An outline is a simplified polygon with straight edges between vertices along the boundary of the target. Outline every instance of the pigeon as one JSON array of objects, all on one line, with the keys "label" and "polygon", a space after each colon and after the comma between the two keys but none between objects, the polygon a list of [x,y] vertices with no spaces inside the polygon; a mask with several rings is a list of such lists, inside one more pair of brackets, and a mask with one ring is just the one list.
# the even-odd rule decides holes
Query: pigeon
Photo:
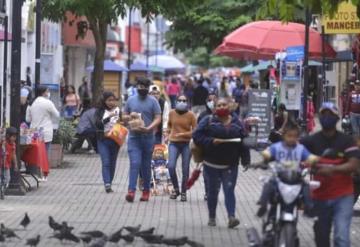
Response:
[{"label": "pigeon", "polygon": [[71,233],[74,228],[75,227],[68,226],[67,222],[63,221],[65,222],[62,222],[61,228],[60,232],[64,233],[68,232]]},{"label": "pigeon", "polygon": [[196,241],[187,240],[187,244],[191,247],[204,247],[206,246],[201,243],[195,242]]},{"label": "pigeon", "polygon": [[107,239],[105,236],[101,238],[98,238],[94,240],[91,243],[90,241],[89,247],[104,247],[106,245]]},{"label": "pigeon", "polygon": [[62,242],[64,240],[73,241],[71,242],[79,243],[80,241],[80,239],[76,236],[70,232],[60,233],[62,232],[54,234],[52,237],[49,238],[55,238],[61,241]]},{"label": "pigeon", "polygon": [[87,235],[92,237],[93,238],[101,238],[105,236],[106,236],[103,232],[95,230],[96,231],[81,232],[82,235]]},{"label": "pigeon", "polygon": [[5,235],[6,238],[16,238],[21,239],[14,231],[10,229],[5,227],[3,223],[1,223],[0,226],[0,234]]},{"label": "pigeon", "polygon": [[34,238],[27,239],[26,244],[27,245],[29,245],[31,247],[35,247],[39,244],[40,240],[40,235],[38,235]]},{"label": "pigeon", "polygon": [[122,239],[122,234],[123,228],[121,228],[121,229],[111,235],[110,236],[108,239],[108,241],[113,243],[117,243],[121,240],[119,239]]},{"label": "pigeon", "polygon": [[21,227],[22,225],[25,230],[26,228],[30,223],[31,222],[29,217],[27,213],[25,213],[25,215],[21,222],[20,223]]},{"label": "pigeon", "polygon": [[128,243],[132,243],[135,239],[134,235],[130,234],[126,235],[123,235],[120,237]]},{"label": "pigeon", "polygon": [[83,241],[83,243],[89,244],[91,242],[92,238],[92,237],[88,235],[86,235],[78,237]]},{"label": "pigeon", "polygon": [[139,225],[135,227],[129,226],[128,226],[122,227],[129,232],[129,233],[134,234],[140,231],[141,225]]},{"label": "pigeon", "polygon": [[49,224],[50,228],[51,228],[55,231],[61,231],[62,227],[62,225],[58,223],[54,220],[52,216],[49,216]]},{"label": "pigeon", "polygon": [[163,238],[162,243],[169,246],[182,246],[186,244],[188,240],[188,238],[186,237],[182,237],[180,238],[170,238],[164,239]]},{"label": "pigeon", "polygon": [[143,234],[145,235],[140,235],[141,238],[146,242],[150,244],[162,244],[163,236],[164,235],[157,235],[149,234],[147,235]]},{"label": "pigeon", "polygon": [[156,228],[152,227],[150,228],[145,230],[139,231],[133,235],[137,236],[146,235],[150,235],[154,233],[155,229]]},{"label": "pigeon", "polygon": [[0,232],[0,242],[5,242],[5,238]]}]

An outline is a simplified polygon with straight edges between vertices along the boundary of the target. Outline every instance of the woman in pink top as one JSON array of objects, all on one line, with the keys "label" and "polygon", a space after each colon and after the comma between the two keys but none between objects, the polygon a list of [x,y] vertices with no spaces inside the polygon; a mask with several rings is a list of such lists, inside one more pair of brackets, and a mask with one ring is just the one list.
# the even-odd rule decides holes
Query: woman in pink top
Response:
[{"label": "woman in pink top", "polygon": [[180,86],[175,78],[173,78],[169,84],[167,86],[167,93],[170,99],[171,103],[171,108],[174,109],[176,105],[176,102],[177,98],[180,94],[181,89]]},{"label": "woman in pink top", "polygon": [[68,87],[64,101],[64,114],[65,118],[72,118],[77,110],[79,109],[80,104],[80,100],[79,96],[75,93],[75,89],[74,86],[69,85]]}]

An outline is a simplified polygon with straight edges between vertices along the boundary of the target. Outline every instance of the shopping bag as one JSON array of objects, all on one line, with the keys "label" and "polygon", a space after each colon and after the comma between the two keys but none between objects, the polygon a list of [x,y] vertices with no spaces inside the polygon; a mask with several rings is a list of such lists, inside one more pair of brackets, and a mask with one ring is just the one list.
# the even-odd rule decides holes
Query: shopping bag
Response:
[{"label": "shopping bag", "polygon": [[128,135],[128,130],[124,126],[119,123],[116,123],[109,132],[107,132],[105,136],[110,139],[111,139],[116,142],[119,146],[123,145],[126,139],[127,133]]}]

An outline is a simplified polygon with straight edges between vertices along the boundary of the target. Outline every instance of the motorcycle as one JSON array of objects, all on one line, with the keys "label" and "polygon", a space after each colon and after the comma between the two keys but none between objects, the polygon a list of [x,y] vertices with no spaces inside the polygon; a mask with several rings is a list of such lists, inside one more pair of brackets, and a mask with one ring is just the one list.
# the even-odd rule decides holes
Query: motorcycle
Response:
[{"label": "motorcycle", "polygon": [[[299,208],[303,202],[303,195],[302,193],[305,182],[309,184],[310,188],[314,189],[319,187],[320,183],[316,181],[306,181],[305,176],[309,173],[309,169],[293,168],[292,165],[275,163],[268,166],[267,164],[260,164],[250,166],[255,169],[259,168],[264,169],[270,168],[272,172],[271,178],[276,184],[275,196],[271,199],[270,208],[267,213],[263,218],[262,229],[262,239],[255,228],[251,228],[247,230],[247,234],[249,246],[256,247],[296,247],[300,246],[300,241],[297,232],[298,212]],[[266,181],[266,179],[261,180]]]}]

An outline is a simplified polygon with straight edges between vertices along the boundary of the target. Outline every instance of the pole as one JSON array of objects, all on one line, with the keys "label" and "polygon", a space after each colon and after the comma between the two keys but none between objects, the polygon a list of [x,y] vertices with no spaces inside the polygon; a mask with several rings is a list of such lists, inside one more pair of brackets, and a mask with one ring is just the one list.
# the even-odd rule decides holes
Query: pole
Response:
[{"label": "pole", "polygon": [[[21,52],[22,30],[22,8],[23,0],[13,0],[12,15],[12,35],[11,58],[11,83],[10,118],[10,122],[11,126],[16,127],[19,131],[20,124],[20,120],[21,113],[20,108],[21,70]],[[12,168],[10,185],[7,193],[14,195],[25,195],[26,191],[22,180],[19,172],[15,172]],[[18,162],[18,166],[20,169],[19,140],[19,134],[17,140],[16,154]]]},{"label": "pole", "polygon": [[[321,86],[322,91],[324,91],[324,87],[328,86],[326,85],[326,69],[325,48],[325,31],[323,24],[321,28],[322,42],[322,88]],[[328,101],[328,94],[326,90],[325,93],[325,101]],[[320,98],[323,99],[323,97]]]},{"label": "pole", "polygon": [[156,47],[155,62],[155,66],[157,66],[157,62],[158,52],[158,37],[159,33],[157,31],[156,33]]},{"label": "pole", "polygon": [[305,19],[306,17],[305,24],[305,35],[304,56],[303,66],[304,78],[303,99],[303,114],[302,125],[304,133],[306,133],[307,129],[307,101],[309,82],[309,68],[308,64],[309,56],[309,29],[311,18],[310,11],[308,7],[306,7],[305,14]]},{"label": "pole", "polygon": [[35,92],[37,92],[38,85],[40,84],[40,72],[41,52],[41,7],[41,0],[36,0],[36,38],[35,57]]},{"label": "pole", "polygon": [[131,37],[132,29],[131,31],[132,19],[132,9],[130,6],[129,11],[129,15],[128,32],[128,58],[127,62],[128,72],[128,76],[127,80],[129,84],[130,82],[130,74],[131,58]]},{"label": "pole", "polygon": [[150,38],[149,23],[147,23],[147,44],[146,59],[146,66],[148,71],[149,65],[149,60],[150,44],[150,40],[149,42]]},{"label": "pole", "polygon": [[2,121],[2,125],[3,127],[6,126],[6,117],[7,97],[7,80],[8,52],[8,16],[5,16],[4,21],[4,32],[5,30],[4,37],[4,50],[3,69],[3,87],[2,91],[3,103]]}]

